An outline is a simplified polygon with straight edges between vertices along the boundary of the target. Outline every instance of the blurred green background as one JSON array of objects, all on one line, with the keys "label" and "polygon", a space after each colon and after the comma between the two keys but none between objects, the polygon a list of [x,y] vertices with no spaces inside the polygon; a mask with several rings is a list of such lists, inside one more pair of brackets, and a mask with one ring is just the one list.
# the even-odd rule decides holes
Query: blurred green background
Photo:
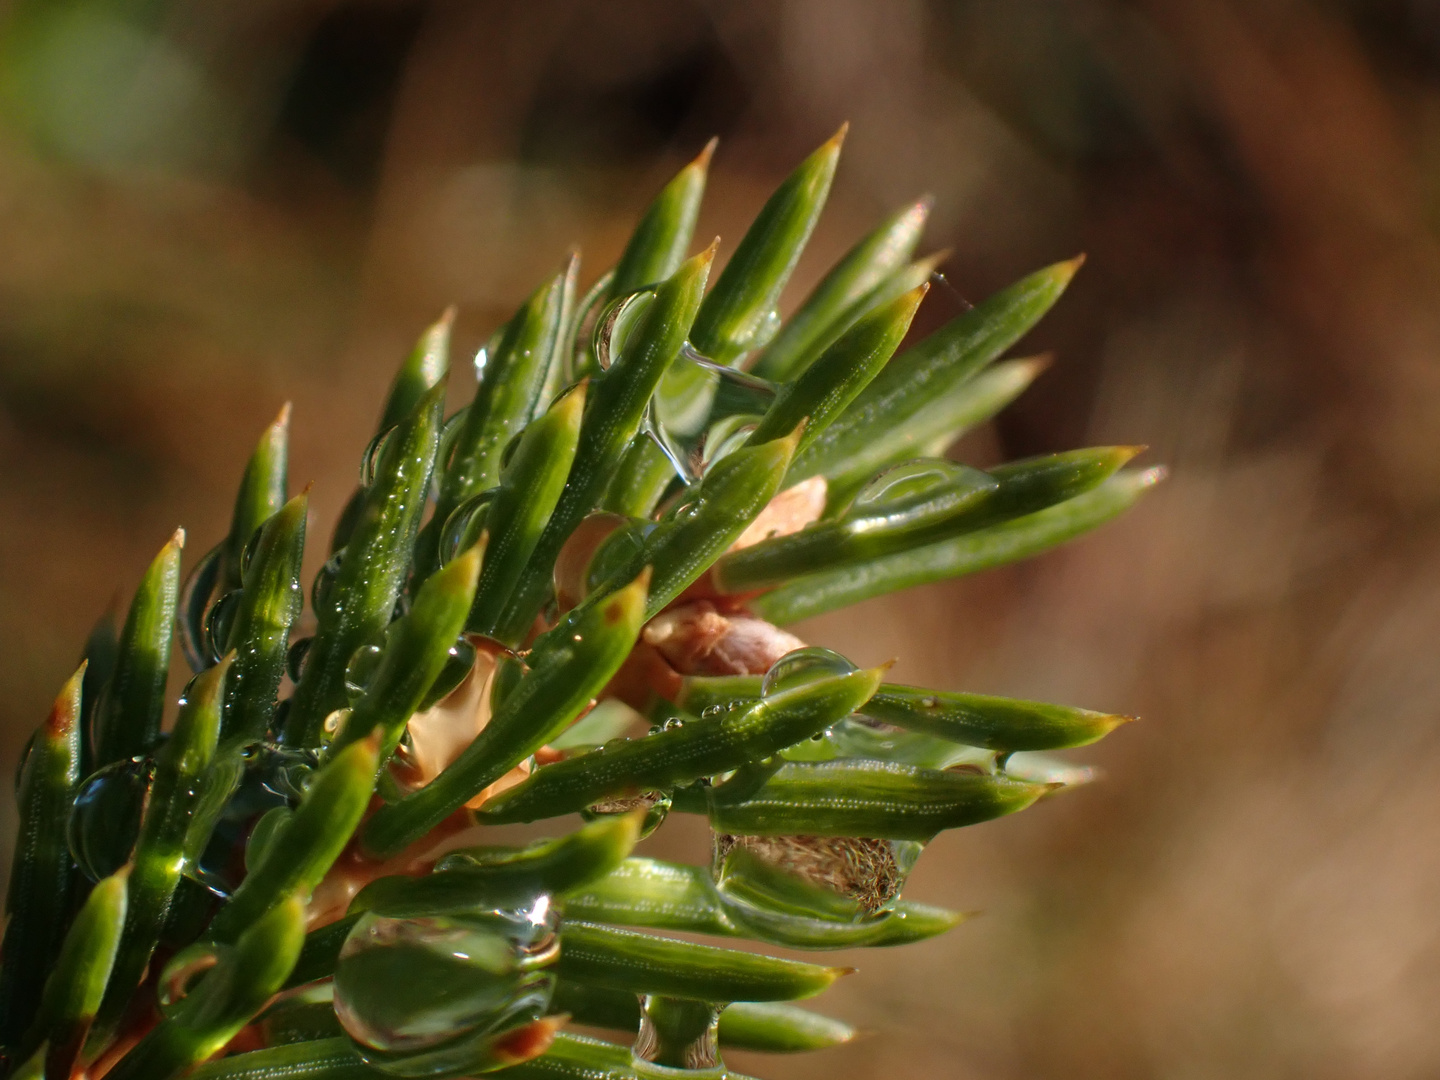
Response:
[{"label": "blurred green background", "polygon": [[1089,264],[1025,350],[1054,350],[1057,363],[1016,407],[956,450],[974,464],[1094,442],[1146,442],[1174,476],[1129,518],[1040,561],[828,616],[800,632],[868,663],[899,655],[904,680],[1048,699],[1145,716],[1091,752],[1107,780],[1010,820],[941,838],[914,878],[914,897],[986,913],[937,943],[866,955],[824,1004],[868,1031],[854,1046],[803,1059],[730,1062],[771,1077],[1420,1078],[1440,1073],[1440,661],[1440,5],[1431,0],[527,0],[7,0],[0,9],[0,734],[7,768],[74,662],[87,628],[180,523],[195,555],[221,536],[244,455],[284,400],[295,402],[293,482],[314,481],[315,532],[329,534],[393,368],[425,323],[458,302],[455,388],[468,395],[465,358],[574,243],[584,250],[583,284],[607,267],[651,193],[713,133],[722,136],[700,234],[735,242],[773,183],[844,119],[853,123],[831,203],[791,292],[799,293],[880,214],[926,190],[937,196],[928,244],[954,251],[920,318],[929,326],[1036,266],[1085,250]]}]

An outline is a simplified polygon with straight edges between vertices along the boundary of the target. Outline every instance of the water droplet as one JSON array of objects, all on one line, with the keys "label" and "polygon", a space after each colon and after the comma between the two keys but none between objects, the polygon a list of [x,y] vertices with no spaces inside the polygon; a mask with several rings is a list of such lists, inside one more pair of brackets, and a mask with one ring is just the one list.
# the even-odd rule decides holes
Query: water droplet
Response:
[{"label": "water droplet", "polygon": [[301,637],[291,643],[286,653],[286,670],[291,680],[298,683],[302,676],[305,659],[314,641],[314,637]]},{"label": "water droplet", "polygon": [[222,552],[222,545],[217,545],[204,555],[188,575],[182,588],[177,608],[177,622],[182,650],[192,671],[201,671],[212,663],[205,632],[206,616],[218,586]]},{"label": "water droplet", "polygon": [[637,561],[643,557],[646,539],[656,527],[656,522],[634,519],[628,523],[614,530],[598,546],[585,571],[585,595],[591,595],[612,578],[629,572],[633,566],[638,573]]},{"label": "water droplet", "polygon": [[599,367],[603,371],[608,370],[623,351],[630,334],[653,303],[655,296],[654,290],[642,290],[613,300],[601,312],[597,320],[593,337],[593,351]]},{"label": "water droplet", "polygon": [[118,870],[128,859],[138,836],[145,797],[154,775],[154,762],[149,757],[138,756],[113,763],[98,770],[79,784],[67,824],[67,842],[75,862],[90,880],[97,882]]},{"label": "water droplet", "polygon": [[377,434],[368,444],[363,454],[359,477],[359,483],[362,488],[369,488],[374,482],[382,459],[391,437],[398,429],[399,425],[395,425]]},{"label": "water droplet", "polygon": [[446,520],[442,528],[439,544],[439,552],[442,565],[446,565],[458,555],[472,547],[486,527],[488,507],[495,497],[496,489],[492,488],[475,495],[459,504]]},{"label": "water droplet", "polygon": [[318,618],[330,610],[330,600],[335,582],[341,570],[344,557],[344,549],[334,553],[319,570],[312,585],[311,594],[312,609]]},{"label": "water droplet", "polygon": [[690,1080],[721,1080],[728,1075],[719,1053],[718,1021],[725,1004],[640,994],[641,1020],[632,1051],[632,1064],[637,1077],[670,1080],[682,1076]]},{"label": "water droplet", "polygon": [[688,485],[703,476],[705,469],[742,444],[750,432],[742,430],[754,424],[772,403],[778,390],[775,384],[708,358],[686,342],[664,377],[648,405],[644,430],[669,460],[681,481]]},{"label": "water droplet", "polygon": [[849,660],[834,651],[820,647],[805,647],[786,654],[774,663],[767,672],[762,683],[761,694],[767,696],[808,684],[820,679],[846,675],[858,670]]},{"label": "water droplet", "polygon": [[712,873],[717,896],[728,919],[739,929],[764,941],[801,947],[840,947],[848,943],[861,944],[872,923],[894,904],[923,846],[911,841],[803,836],[744,837],[716,836]]},{"label": "water droplet", "polygon": [[277,740],[285,725],[292,706],[290,697],[277,702],[268,729],[271,737]]},{"label": "water droplet", "polygon": [[258,549],[263,532],[263,525],[256,528],[242,550],[240,561],[240,571],[242,583],[248,573],[250,565]]},{"label": "water droplet", "polygon": [[417,1077],[476,1072],[495,1042],[506,1032],[541,1017],[549,1005],[554,979],[545,969],[559,955],[555,912],[546,895],[526,909],[488,911],[418,919],[391,919],[368,913],[352,928],[341,951],[334,979],[334,1008],[338,1019],[365,1062],[395,1076]]},{"label": "water droplet", "polygon": [[207,846],[192,865],[187,865],[184,874],[218,896],[227,897],[244,878],[247,840],[259,820],[277,806],[291,808],[298,804],[319,766],[319,753],[314,750],[296,749],[264,742],[248,745],[240,753],[237,767],[239,774],[229,785],[230,794],[218,815]]},{"label": "water droplet", "polygon": [[38,730],[31,733],[24,745],[17,759],[14,779],[15,789],[18,797],[21,788],[25,766],[32,751],[39,733]]},{"label": "water droplet", "polygon": [[646,812],[641,824],[639,839],[643,839],[655,831],[665,821],[672,806],[672,797],[669,791],[652,791],[633,796],[624,796],[602,801],[582,810],[581,815],[584,820],[591,821],[604,817],[630,813],[641,808]]},{"label": "water droplet", "polygon": [[211,663],[218,662],[227,650],[231,630],[243,595],[241,590],[234,590],[223,595],[212,605],[205,618],[205,639]]},{"label": "water droplet", "polygon": [[462,634],[448,651],[446,663],[422,701],[420,709],[427,709],[454,691],[471,671],[474,665],[477,651],[474,643]]},{"label": "water droplet", "polygon": [[360,647],[351,657],[346,666],[344,677],[346,692],[353,701],[365,693],[378,670],[384,650],[383,645],[371,643]]},{"label": "water droplet", "polygon": [[208,971],[218,965],[226,955],[232,951],[232,947],[209,942],[197,942],[175,954],[165,966],[160,976],[157,988],[157,998],[163,1015],[170,1018],[190,991]]},{"label": "water droplet", "polygon": [[436,459],[436,467],[432,473],[432,492],[438,494],[438,488],[445,472],[451,465],[455,446],[471,406],[466,405],[446,419],[442,427]]},{"label": "water droplet", "polygon": [[253,826],[245,844],[244,862],[247,873],[253,870],[283,833],[293,814],[292,809],[287,805],[273,807],[260,816]]},{"label": "water droplet", "polygon": [[862,488],[843,520],[851,532],[898,527],[920,520],[958,512],[977,504],[999,486],[994,478],[981,471],[943,459],[914,459],[881,472]]}]

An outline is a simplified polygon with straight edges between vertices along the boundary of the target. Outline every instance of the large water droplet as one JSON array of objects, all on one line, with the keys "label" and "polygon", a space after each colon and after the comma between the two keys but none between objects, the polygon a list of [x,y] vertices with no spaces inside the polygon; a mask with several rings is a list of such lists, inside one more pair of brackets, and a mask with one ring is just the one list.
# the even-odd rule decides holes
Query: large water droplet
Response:
[{"label": "large water droplet", "polygon": [[197,942],[175,954],[165,966],[158,982],[156,996],[163,1015],[171,1017],[195,985],[214,967],[233,951],[232,947],[208,942]]},{"label": "large water droplet", "polygon": [[943,459],[914,459],[881,472],[860,491],[843,519],[851,532],[903,526],[911,522],[958,512],[977,504],[998,487],[997,481],[984,472]]},{"label": "large water droplet", "polygon": [[485,528],[489,506],[497,493],[492,487],[462,502],[447,518],[442,528],[439,543],[439,554],[442,565],[446,565],[457,556],[474,545]]},{"label": "large water droplet", "polygon": [[137,756],[102,767],[81,783],[74,798],[67,826],[67,839],[72,857],[85,875],[96,882],[118,870],[128,859],[138,836],[145,797],[154,775],[154,762],[150,758]]},{"label": "large water droplet", "polygon": [[298,683],[302,677],[305,659],[313,643],[314,638],[309,636],[296,639],[290,645],[286,654],[286,671],[292,681]]},{"label": "large water droplet", "polygon": [[221,565],[222,545],[217,545],[204,555],[188,575],[182,588],[177,607],[177,623],[182,650],[192,671],[200,671],[213,664],[206,636],[206,616],[218,587]]},{"label": "large water droplet", "polygon": [[311,594],[312,609],[318,618],[330,610],[330,602],[334,584],[340,573],[344,557],[344,549],[334,553],[319,570],[312,585]]},{"label": "large water droplet", "polygon": [[585,595],[593,593],[602,585],[633,564],[643,555],[646,539],[656,526],[655,522],[635,519],[610,533],[598,546],[585,571]]},{"label": "large water droplet", "polygon": [[185,870],[186,875],[218,896],[229,896],[244,878],[247,840],[259,820],[274,808],[292,808],[298,804],[319,766],[318,751],[285,747],[271,743],[256,743],[242,749],[237,767],[240,775],[227,785],[232,792],[217,817],[206,848]]},{"label": "large water droplet", "polygon": [[767,672],[762,683],[761,696],[767,696],[806,685],[821,679],[847,675],[857,670],[854,664],[838,653],[821,647],[805,647],[786,654],[774,663]]},{"label": "large water droplet", "polygon": [[263,525],[256,528],[242,549],[240,561],[240,571],[242,583],[249,570],[250,565],[258,549],[263,532]]},{"label": "large water droplet", "polygon": [[593,338],[593,351],[599,368],[603,371],[608,370],[621,355],[629,336],[653,303],[655,298],[654,290],[642,290],[613,300],[603,309],[597,320]]},{"label": "large water droplet", "polygon": [[391,437],[398,430],[399,424],[386,429],[375,436],[368,444],[362,456],[359,480],[361,488],[368,488],[374,483],[381,460]]},{"label": "large water droplet", "polygon": [[603,817],[627,814],[642,808],[645,814],[640,831],[640,839],[647,837],[662,825],[671,809],[672,799],[669,791],[652,791],[633,796],[624,796],[608,799],[592,805],[581,812],[581,817],[590,822]]},{"label": "large water droplet", "polygon": [[632,1064],[637,1076],[659,1080],[672,1080],[683,1077],[693,1080],[720,1080],[728,1075],[719,1052],[718,1021],[725,1004],[640,994],[641,1021],[632,1050]]},{"label": "large water droplet", "polygon": [[475,644],[468,638],[462,635],[448,650],[445,664],[421,703],[420,710],[426,710],[455,690],[471,671],[474,665],[477,652]]},{"label": "large water droplet", "polygon": [[863,943],[863,936],[895,902],[923,846],[915,842],[814,836],[741,837],[717,836],[712,870],[716,893],[727,918],[739,929],[764,941],[800,947],[835,947]]},{"label": "large water droplet", "polygon": [[744,442],[740,432],[757,422],[773,402],[778,389],[773,383],[709,359],[687,342],[661,381],[648,406],[644,430],[667,457],[681,481],[688,485],[702,476],[706,468]]},{"label": "large water droplet", "polygon": [[25,766],[33,749],[39,734],[38,730],[32,733],[26,741],[17,759],[14,778],[15,791],[18,797],[22,784]]},{"label": "large water droplet", "polygon": [[553,976],[544,970],[558,955],[555,914],[548,896],[540,896],[528,909],[397,920],[366,913],[350,932],[341,951],[335,974],[334,1006],[337,1017],[362,1057],[370,1064],[392,1074],[409,1077],[456,1075],[475,1069],[497,1037],[544,1014],[553,988]]},{"label": "large water droplet", "polygon": [[346,666],[344,677],[346,691],[352,701],[362,696],[367,690],[379,668],[384,651],[383,644],[371,643],[360,647],[351,657]]},{"label": "large water droplet", "polygon": [[211,607],[205,618],[205,639],[209,657],[211,663],[218,662],[227,650],[230,634],[243,594],[241,590],[234,590],[218,598]]}]

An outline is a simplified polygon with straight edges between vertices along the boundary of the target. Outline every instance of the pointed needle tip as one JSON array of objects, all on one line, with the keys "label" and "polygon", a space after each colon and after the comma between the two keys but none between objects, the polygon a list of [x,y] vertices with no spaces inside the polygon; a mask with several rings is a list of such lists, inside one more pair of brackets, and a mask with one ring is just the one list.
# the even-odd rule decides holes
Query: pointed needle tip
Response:
[{"label": "pointed needle tip", "polygon": [[272,422],[271,427],[278,430],[287,430],[290,423],[292,412],[292,402],[286,401],[282,405],[274,421]]},{"label": "pointed needle tip", "polygon": [[690,167],[702,171],[707,171],[719,142],[719,135],[711,137],[699,153],[692,161]]}]

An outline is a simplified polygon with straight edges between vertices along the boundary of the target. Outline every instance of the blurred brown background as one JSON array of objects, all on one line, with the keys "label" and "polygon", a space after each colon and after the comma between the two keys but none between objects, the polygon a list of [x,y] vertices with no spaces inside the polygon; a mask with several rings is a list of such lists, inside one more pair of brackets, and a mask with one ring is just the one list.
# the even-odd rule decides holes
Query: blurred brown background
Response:
[{"label": "blurred brown background", "polygon": [[[735,241],[773,183],[845,118],[853,122],[832,201],[796,281],[798,293],[879,214],[926,190],[937,196],[928,244],[954,248],[947,278],[972,301],[1039,265],[1084,250],[1091,261],[1025,350],[1055,349],[1059,362],[993,429],[969,437],[962,450],[977,463],[1093,442],[1146,442],[1174,476],[1137,511],[1075,547],[1024,566],[868,605],[801,631],[867,662],[899,654],[904,679],[1141,713],[1145,718],[1088,753],[1108,779],[1012,819],[942,838],[922,864],[911,895],[986,914],[934,944],[869,954],[824,1004],[871,1032],[855,1046],[807,1058],[730,1063],[771,1077],[1409,1078],[1440,1074],[1440,736],[1440,242],[1440,5],[1431,0],[870,0],[250,0],[9,0],[0,10],[0,734],[7,766],[74,662],[87,627],[179,523],[190,529],[192,558],[221,535],[244,455],[284,399],[295,401],[294,482],[315,479],[316,533],[329,533],[393,368],[424,323],[457,301],[456,394],[468,394],[465,358],[575,241],[584,249],[587,282],[609,264],[649,195],[714,132],[722,136],[701,233]],[[938,323],[961,302],[937,288],[923,317]]]}]

